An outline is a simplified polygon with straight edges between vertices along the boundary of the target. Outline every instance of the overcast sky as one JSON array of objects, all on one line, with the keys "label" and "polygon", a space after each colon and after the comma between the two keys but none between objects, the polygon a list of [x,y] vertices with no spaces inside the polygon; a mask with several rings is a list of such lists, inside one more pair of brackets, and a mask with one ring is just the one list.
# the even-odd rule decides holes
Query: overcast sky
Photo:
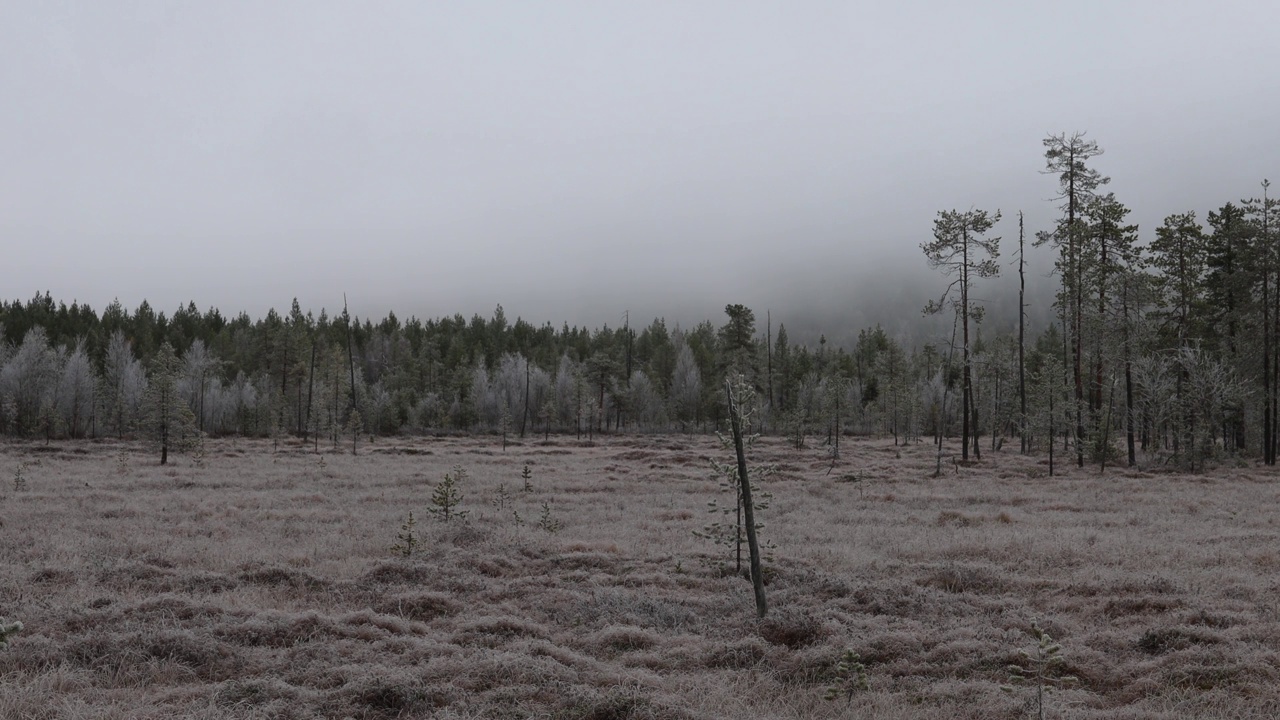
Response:
[{"label": "overcast sky", "polygon": [[1027,213],[1029,233],[1049,225],[1056,180],[1041,174],[1046,134],[1084,130],[1107,151],[1094,162],[1149,237],[1165,215],[1256,195],[1262,178],[1280,174],[1280,2],[1259,1],[891,2],[282,2],[7,1],[0,10],[0,293],[24,301],[40,290],[101,307],[117,297],[130,309],[144,298],[166,313],[186,302],[259,316],[270,307],[340,308],[344,291],[359,315],[489,315],[500,302],[511,319],[617,325],[626,309],[634,320],[723,320],[723,305],[740,301],[776,319],[842,311],[869,287],[911,318],[931,293],[902,290],[930,273],[919,250],[939,209],[1001,208],[1008,257],[1019,208]]}]

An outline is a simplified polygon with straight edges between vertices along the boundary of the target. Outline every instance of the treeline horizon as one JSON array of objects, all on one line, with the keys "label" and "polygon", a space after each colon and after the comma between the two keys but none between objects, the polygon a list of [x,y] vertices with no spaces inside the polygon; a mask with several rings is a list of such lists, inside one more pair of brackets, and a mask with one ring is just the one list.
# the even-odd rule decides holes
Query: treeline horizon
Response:
[{"label": "treeline horizon", "polygon": [[[500,430],[502,404],[517,422],[547,429],[546,397],[550,383],[564,389],[567,372],[584,407],[573,409],[573,431],[594,432],[671,427],[707,429],[723,419],[719,382],[707,386],[702,378],[721,378],[726,370],[720,354],[764,353],[748,366],[775,364],[776,401],[793,395],[791,376],[832,365],[847,377],[860,376],[858,352],[870,362],[881,348],[898,345],[881,327],[862,331],[854,348],[830,347],[823,334],[814,347],[789,342],[785,323],[758,329],[754,311],[739,305],[727,306],[730,322],[721,328],[708,319],[687,330],[657,317],[639,331],[625,321],[621,327],[535,326],[520,317],[510,323],[501,304],[490,317],[455,314],[422,321],[415,316],[403,322],[392,312],[380,320],[302,311],[295,298],[287,316],[273,309],[255,321],[245,311],[230,319],[214,307],[202,313],[192,300],[168,317],[145,300],[132,312],[115,300],[99,315],[89,304],[58,302],[46,291],[25,302],[0,300],[0,432],[12,435],[82,436],[131,433],[130,425],[91,405],[105,392],[116,409],[141,396],[149,363],[165,343],[184,361],[183,387],[205,432],[263,434],[271,423],[262,414],[241,412],[273,393],[277,429],[297,435],[314,435],[315,424],[306,421],[308,400],[314,412],[318,391],[338,389],[338,398],[350,398],[351,381],[337,377],[354,366],[357,408],[373,399],[372,415],[364,421],[369,432],[387,434],[406,429]],[[229,426],[226,412],[209,412],[208,397],[201,417],[200,396],[236,389],[236,421]],[[439,392],[457,392],[439,425],[424,421],[422,399],[434,406]],[[656,388],[669,392],[684,391],[678,412],[665,414],[654,407]],[[19,378],[49,385],[52,396],[37,402],[34,392],[18,393]],[[503,388],[496,406],[484,378],[520,388]],[[555,431],[567,429],[561,413],[551,416]],[[469,414],[467,400],[486,401]],[[329,435],[344,422],[328,419]],[[54,380],[69,369],[77,378]],[[93,391],[77,392],[77,385],[93,385]],[[46,373],[30,373],[35,365],[44,365]],[[387,392],[395,393],[387,416]],[[297,420],[300,390],[303,420]],[[876,380],[866,377],[874,396]],[[525,385],[531,397],[525,412]]]},{"label": "treeline horizon", "polygon": [[[1015,256],[1041,246],[1056,252],[1054,321],[1027,327],[1026,300],[1018,297],[1016,332],[982,333],[983,309],[971,291],[1000,272],[1001,238],[986,237],[1002,214],[979,209],[940,211],[922,252],[939,274],[936,290],[917,305],[950,320],[950,336],[910,345],[877,326],[860,329],[853,344],[791,342],[785,326],[740,304],[728,304],[723,319],[669,328],[663,319],[596,328],[509,321],[501,304],[490,316],[365,320],[302,310],[295,298],[287,316],[272,310],[260,319],[199,310],[192,301],[167,317],[144,301],[132,313],[113,301],[100,315],[87,305],[56,303],[47,291],[26,302],[0,302],[0,435],[82,437],[142,433],[144,390],[157,378],[174,384],[200,433],[298,437],[337,444],[344,433],[501,432],[505,434],[692,431],[722,429],[725,378],[742,373],[759,393],[759,431],[787,434],[801,447],[807,436],[890,435],[902,442],[930,437],[940,446],[959,433],[963,460],[1017,437],[1021,452],[1064,452],[1077,464],[1152,461],[1192,469],[1229,457],[1275,462],[1280,427],[1280,252],[1276,240],[1280,204],[1266,195],[1225,204],[1200,221],[1194,212],[1174,212],[1144,245],[1124,203],[1104,188],[1110,180],[1091,166],[1103,150],[1079,133],[1045,138],[1045,173],[1057,178],[1060,216],[1049,230],[1028,231],[1018,222]],[[147,369],[167,344],[179,362]]]}]

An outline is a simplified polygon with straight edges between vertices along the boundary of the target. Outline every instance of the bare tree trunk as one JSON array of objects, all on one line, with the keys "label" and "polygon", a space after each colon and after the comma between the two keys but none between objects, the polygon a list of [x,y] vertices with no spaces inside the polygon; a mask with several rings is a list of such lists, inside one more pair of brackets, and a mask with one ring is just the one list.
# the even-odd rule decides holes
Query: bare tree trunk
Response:
[{"label": "bare tree trunk", "polygon": [[1126,275],[1124,288],[1122,318],[1124,334],[1123,343],[1125,371],[1126,417],[1126,440],[1128,455],[1128,466],[1133,468],[1136,464],[1133,389],[1132,374],[1132,357],[1131,353],[1128,300],[1129,279]]},{"label": "bare tree trunk", "polygon": [[[350,391],[350,410],[352,414],[357,410],[353,344],[351,328],[351,321],[347,309],[346,297],[344,293],[344,315],[346,318],[346,327],[348,356],[351,387]],[[357,454],[357,440],[360,429],[353,425],[352,452],[353,455]]]},{"label": "bare tree trunk", "polygon": [[758,618],[763,618],[767,613],[767,603],[764,590],[759,547],[753,513],[753,506],[749,476],[739,415],[730,382],[726,380],[726,390],[736,454],[738,473],[741,490],[741,502],[743,510],[750,556],[751,575]]},{"label": "bare tree trunk", "polygon": [[774,400],[772,358],[771,310],[767,310],[767,332],[766,345],[767,367],[767,387],[770,417],[772,417],[775,409]]},{"label": "bare tree trunk", "polygon": [[310,365],[309,370],[308,389],[305,420],[304,421],[303,439],[304,443],[309,435],[314,393],[314,382],[317,348],[317,344],[313,334],[312,341],[312,348]]},{"label": "bare tree trunk", "polygon": [[526,384],[521,422],[520,437],[524,440],[529,412],[530,382],[530,365],[529,360],[525,357],[526,369]]},{"label": "bare tree trunk", "polygon": [[1056,393],[1056,389],[1050,389],[1048,396],[1049,419],[1048,428],[1049,476],[1053,477],[1055,468],[1054,463],[1054,448],[1055,444],[1054,435],[1055,431],[1054,424],[1054,396]]},{"label": "bare tree trunk", "polygon": [[966,227],[962,252],[963,256],[963,261],[961,273],[961,309],[963,330],[962,339],[963,344],[962,429],[962,460],[967,461],[969,456],[969,441],[971,430],[970,422],[971,404],[971,376],[969,326],[968,287],[968,235]]},{"label": "bare tree trunk", "polygon": [[353,344],[351,328],[351,321],[347,309],[347,303],[345,293],[344,296],[344,316],[346,319],[346,329],[351,387],[350,390],[350,410],[356,409],[356,382],[354,364]]},{"label": "bare tree trunk", "polygon": [[1025,371],[1025,301],[1024,244],[1024,228],[1023,213],[1019,210],[1019,277],[1020,281],[1019,300],[1019,382],[1020,416],[1019,426],[1020,444],[1020,452],[1025,455],[1028,450],[1027,427],[1027,409]]}]

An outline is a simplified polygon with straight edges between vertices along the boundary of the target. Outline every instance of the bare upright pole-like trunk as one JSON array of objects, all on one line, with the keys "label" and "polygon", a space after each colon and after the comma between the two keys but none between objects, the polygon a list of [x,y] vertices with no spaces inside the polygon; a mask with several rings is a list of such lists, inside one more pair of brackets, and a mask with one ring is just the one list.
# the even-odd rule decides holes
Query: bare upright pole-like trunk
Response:
[{"label": "bare upright pole-like trunk", "polygon": [[356,382],[354,364],[353,342],[352,338],[351,323],[347,308],[347,300],[344,292],[344,309],[343,313],[346,323],[347,346],[349,363],[350,379],[350,410],[356,410]]},{"label": "bare upright pole-like trunk", "polygon": [[730,382],[726,379],[726,390],[732,430],[735,447],[741,499],[750,557],[750,566],[757,613],[758,617],[763,618],[767,613],[767,603],[764,590],[759,545],[754,521],[752,497],[740,418]]},{"label": "bare upright pole-like trunk", "polygon": [[1126,440],[1128,455],[1128,466],[1133,468],[1136,464],[1134,404],[1132,373],[1132,357],[1129,320],[1129,289],[1130,277],[1126,276],[1124,281],[1122,305],[1123,319],[1123,343],[1125,375],[1126,411]]},{"label": "bare upright pole-like trunk", "polygon": [[524,396],[524,405],[522,413],[520,433],[520,438],[524,440],[529,412],[530,386],[530,363],[526,357],[526,384]]},{"label": "bare upright pole-like trunk", "polygon": [[967,461],[969,456],[969,441],[971,430],[971,380],[968,291],[968,230],[966,226],[963,232],[961,278],[960,290],[961,294],[961,320],[963,328],[962,341],[963,376],[962,381],[962,460]]},{"label": "bare upright pole-like trunk", "polygon": [[1028,452],[1027,423],[1027,407],[1025,373],[1025,284],[1024,261],[1024,224],[1023,213],[1019,210],[1019,278],[1020,282],[1019,299],[1019,348],[1018,352],[1019,374],[1020,422],[1019,430],[1020,438],[1020,452],[1024,454]]},{"label": "bare upright pole-like trunk", "polygon": [[[1271,376],[1270,372],[1271,360],[1270,281],[1270,260],[1264,258],[1262,278],[1263,334],[1263,403],[1264,407],[1263,418],[1263,443],[1264,463],[1270,465],[1273,461],[1274,450],[1272,435],[1272,425],[1273,421],[1272,410]],[[1264,239],[1264,253],[1267,252]]]},{"label": "bare upright pole-like trunk", "polygon": [[[343,313],[346,320],[346,325],[347,345],[351,386],[350,395],[350,409],[351,413],[356,412],[357,408],[353,344],[350,317],[347,308],[347,300],[344,292],[344,309]],[[353,426],[352,451],[353,455],[357,454],[357,440],[360,429]]]},{"label": "bare upright pole-like trunk", "polygon": [[312,341],[311,358],[309,371],[307,401],[306,406],[306,413],[303,428],[303,440],[306,441],[310,428],[314,390],[315,367],[316,363],[317,343],[313,334]]},{"label": "bare upright pole-like trunk", "polygon": [[774,410],[774,398],[773,383],[772,354],[771,312],[772,311],[767,309],[767,332],[766,345],[767,367],[767,387],[770,417]]},{"label": "bare upright pole-like trunk", "polygon": [[1054,396],[1056,393],[1056,389],[1051,389],[1048,393],[1048,401],[1049,419],[1048,428],[1049,476],[1053,477],[1055,468],[1054,463],[1054,434],[1055,430],[1054,425]]},{"label": "bare upright pole-like trunk", "polygon": [[1276,273],[1276,281],[1271,289],[1273,297],[1270,304],[1267,297],[1269,277],[1273,274],[1275,255],[1269,232],[1269,181],[1264,180],[1262,184],[1263,190],[1262,214],[1263,228],[1261,245],[1264,256],[1264,273],[1263,277],[1264,333],[1264,426],[1265,464],[1276,465],[1277,451],[1277,412],[1276,386],[1280,378],[1280,360],[1274,347],[1280,330],[1280,273]]}]

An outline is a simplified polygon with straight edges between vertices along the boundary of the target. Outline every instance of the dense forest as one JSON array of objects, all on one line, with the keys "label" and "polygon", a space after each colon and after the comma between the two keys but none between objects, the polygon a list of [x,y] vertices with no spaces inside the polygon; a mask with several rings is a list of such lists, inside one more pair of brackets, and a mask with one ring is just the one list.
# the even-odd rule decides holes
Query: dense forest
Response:
[{"label": "dense forest", "polygon": [[[1280,255],[1276,248],[1277,205],[1262,182],[1261,197],[1226,203],[1200,221],[1194,211],[1170,214],[1146,243],[1093,163],[1102,150],[1080,133],[1045,139],[1046,172],[1058,179],[1060,216],[1050,229],[1027,233],[1019,217],[1017,238],[987,237],[1001,214],[978,210],[940,212],[922,253],[939,274],[937,298],[921,298],[921,308],[953,319],[951,336],[910,346],[877,327],[863,329],[850,348],[791,343],[784,327],[740,304],[727,305],[724,317],[682,329],[657,318],[647,324],[592,329],[509,320],[500,305],[491,316],[363,319],[305,311],[294,301],[287,315],[227,317],[191,303],[167,315],[144,302],[132,311],[115,302],[101,310],[57,301],[46,292],[26,301],[0,302],[0,434],[22,437],[153,436],[159,424],[184,438],[229,434],[302,437],[317,445],[353,436],[419,432],[502,432],[507,434],[702,431],[721,427],[725,414],[723,380],[728,373],[744,373],[761,397],[760,431],[785,434],[801,445],[843,433],[890,435],[903,442],[959,436],[964,459],[1013,440],[1023,452],[1064,452],[1072,463],[1150,462],[1194,469],[1230,458],[1276,461],[1280,381]],[[1011,246],[1016,257],[1033,244],[1056,251],[1056,322],[1003,335],[983,336],[983,311],[969,290],[1004,267],[995,260]]]}]

